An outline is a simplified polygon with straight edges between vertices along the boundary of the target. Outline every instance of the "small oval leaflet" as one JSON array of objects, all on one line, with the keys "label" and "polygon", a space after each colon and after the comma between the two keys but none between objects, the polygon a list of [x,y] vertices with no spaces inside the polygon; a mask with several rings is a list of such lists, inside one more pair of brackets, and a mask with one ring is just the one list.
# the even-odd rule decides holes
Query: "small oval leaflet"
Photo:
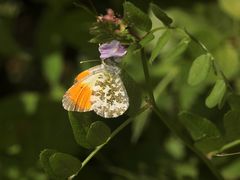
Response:
[{"label": "small oval leaflet", "polygon": [[80,170],[82,166],[82,163],[76,158],[68,154],[62,153],[56,153],[51,156],[50,155],[49,162],[53,172],[58,176],[62,177],[63,178],[68,178],[77,174]]},{"label": "small oval leaflet", "polygon": [[49,158],[54,154],[56,153],[56,151],[51,149],[44,149],[40,154],[40,159],[39,157],[42,166],[46,173],[52,178],[56,179],[57,177],[57,176],[53,171],[51,167],[49,162]]},{"label": "small oval leaflet", "polygon": [[189,75],[188,78],[188,83],[193,86],[197,85],[204,80],[205,80],[210,70],[211,64],[211,55],[209,54],[203,54],[195,59],[190,69]]},{"label": "small oval leaflet", "polygon": [[86,139],[89,144],[94,147],[98,146],[106,142],[107,140],[110,136],[111,135],[111,131],[109,127],[104,123],[100,121],[95,121],[97,122],[92,123],[87,133]]},{"label": "small oval leaflet", "polygon": [[223,98],[226,91],[226,85],[223,79],[218,79],[220,80],[217,80],[210,94],[207,98],[205,102],[206,106],[210,108],[212,108],[216,106],[217,104],[221,103],[222,99]]}]

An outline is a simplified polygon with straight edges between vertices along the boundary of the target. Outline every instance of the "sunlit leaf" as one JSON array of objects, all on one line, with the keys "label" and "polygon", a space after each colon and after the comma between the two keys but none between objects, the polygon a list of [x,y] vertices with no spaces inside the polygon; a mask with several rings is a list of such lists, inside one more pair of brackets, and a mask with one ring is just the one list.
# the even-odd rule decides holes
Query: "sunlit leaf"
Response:
[{"label": "sunlit leaf", "polygon": [[240,17],[240,10],[239,12],[240,6],[240,1],[238,0],[219,0],[220,6],[224,11],[234,18],[238,19],[239,21]]},{"label": "sunlit leaf", "polygon": [[188,78],[188,83],[193,86],[196,85],[197,85],[206,79],[208,74],[210,70],[211,64],[211,55],[209,54],[203,54],[195,59],[190,69],[189,75]]},{"label": "sunlit leaf", "polygon": [[152,3],[150,5],[151,9],[156,17],[166,26],[170,26],[173,21],[165,12],[161,10],[161,8],[156,5]]},{"label": "sunlit leaf", "polygon": [[221,103],[222,99],[223,98],[226,91],[226,85],[224,81],[225,80],[220,79],[218,80],[217,80],[211,92],[207,98],[205,102],[207,107],[212,108],[216,106],[217,104]]},{"label": "sunlit leaf", "polygon": [[80,170],[82,166],[81,162],[76,158],[68,154],[62,153],[58,153],[58,152],[50,156],[49,161],[49,163],[51,167],[53,172],[58,176],[62,177],[63,178],[68,178],[72,176],[75,176]]},{"label": "sunlit leaf", "polygon": [[100,145],[106,142],[109,137],[110,137],[111,131],[109,127],[104,123],[101,121],[97,121],[93,123],[92,123],[87,133],[86,139],[87,137],[87,141],[91,146],[95,147]]},{"label": "sunlit leaf", "polygon": [[125,1],[123,5],[124,11],[124,19],[131,27],[135,27],[143,31],[149,31],[151,29],[152,25],[152,23],[150,19],[147,14],[146,14],[133,4],[131,2]]},{"label": "sunlit leaf", "polygon": [[225,43],[218,47],[214,53],[214,56],[215,60],[223,72],[225,76],[229,79],[231,79],[236,76],[237,76],[239,70],[240,64],[238,52],[237,48],[229,42],[225,42]]},{"label": "sunlit leaf", "polygon": [[182,123],[191,135],[194,140],[197,141],[208,137],[218,137],[220,136],[220,132],[212,122],[205,118],[200,117],[194,114],[187,112],[183,112],[179,114],[179,117]]},{"label": "sunlit leaf", "polygon": [[91,145],[87,142],[86,137],[88,131],[90,126],[93,121],[91,114],[90,113],[92,112],[76,113],[72,112],[68,112],[69,118],[73,131],[74,136],[77,143],[82,146],[86,148],[91,148]]},{"label": "sunlit leaf", "polygon": [[152,63],[154,60],[159,54],[161,49],[165,46],[169,39],[171,34],[169,29],[167,29],[159,38],[155,46],[155,47],[152,51],[151,56],[149,61]]}]

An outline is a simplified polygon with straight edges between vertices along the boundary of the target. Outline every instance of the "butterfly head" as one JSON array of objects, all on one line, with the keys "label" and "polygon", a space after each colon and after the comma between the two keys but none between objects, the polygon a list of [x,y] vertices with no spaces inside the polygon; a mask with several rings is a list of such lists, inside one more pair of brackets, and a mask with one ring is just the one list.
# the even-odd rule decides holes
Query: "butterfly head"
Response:
[{"label": "butterfly head", "polygon": [[116,74],[120,74],[120,68],[118,66],[119,62],[115,61],[114,58],[107,58],[109,59],[102,60],[102,63],[104,67],[106,70],[111,72],[112,73]]}]

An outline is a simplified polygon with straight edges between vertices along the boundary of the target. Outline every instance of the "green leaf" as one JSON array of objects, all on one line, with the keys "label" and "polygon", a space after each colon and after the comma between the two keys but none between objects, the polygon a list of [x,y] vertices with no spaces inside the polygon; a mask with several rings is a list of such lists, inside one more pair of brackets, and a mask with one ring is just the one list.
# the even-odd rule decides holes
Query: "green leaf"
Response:
[{"label": "green leaf", "polygon": [[56,153],[52,155],[51,155],[49,159],[49,163],[54,173],[59,176],[64,178],[68,178],[72,176],[75,176],[80,170],[82,166],[82,163],[76,158],[68,154],[62,153]]},{"label": "green leaf", "polygon": [[173,21],[163,10],[156,5],[152,3],[151,2],[150,7],[152,10],[154,14],[164,25],[169,27]]},{"label": "green leaf", "polygon": [[179,117],[181,121],[192,137],[195,141],[197,141],[202,140],[202,139],[211,137],[212,138],[218,137],[220,136],[220,132],[212,122],[205,118],[200,117],[194,114],[187,112],[181,112],[179,115]]},{"label": "green leaf", "polygon": [[40,154],[40,162],[42,166],[48,175],[52,178],[56,179],[58,178],[56,174],[53,171],[51,167],[49,162],[49,158],[54,154],[56,153],[56,151],[51,149],[47,149],[43,150]]},{"label": "green leaf", "polygon": [[61,54],[57,52],[50,54],[46,57],[44,58],[43,63],[43,72],[45,76],[51,85],[55,85],[58,84],[62,73],[63,67],[63,59]]},{"label": "green leaf", "polygon": [[147,14],[146,14],[133,4],[130,2],[126,1],[123,5],[124,11],[124,20],[128,23],[130,27],[135,27],[143,31],[147,31],[151,30],[152,24],[151,20],[148,16]]},{"label": "green leaf", "polygon": [[187,48],[189,43],[190,43],[191,39],[188,37],[184,37],[171,52],[165,57],[166,61],[172,62],[184,52]]},{"label": "green leaf", "polygon": [[93,112],[86,112],[82,113],[76,112],[68,112],[69,118],[73,131],[74,136],[77,143],[82,146],[86,148],[91,148],[91,145],[87,142],[86,137],[88,131],[92,122],[93,122],[93,116],[91,113]]},{"label": "green leaf", "polygon": [[151,54],[150,60],[148,60],[152,63],[154,60],[159,54],[161,49],[165,46],[169,39],[171,34],[169,29],[167,29],[159,38],[154,49],[153,50]]},{"label": "green leaf", "polygon": [[206,138],[196,142],[195,145],[198,149],[199,149],[205,154],[209,153],[209,157],[213,156],[212,155],[212,152],[214,152],[221,148],[225,143],[223,138],[219,137],[215,138],[217,137],[209,137],[211,138]]},{"label": "green leaf", "polygon": [[208,74],[210,70],[211,64],[211,55],[209,54],[203,54],[195,59],[190,69],[189,75],[188,78],[188,83],[193,86],[197,85],[206,79]]},{"label": "green leaf", "polygon": [[237,48],[230,42],[225,42],[225,43],[218,47],[214,52],[214,56],[215,60],[219,67],[226,77],[226,78],[231,80],[232,79],[238,75],[240,64],[238,52]]},{"label": "green leaf", "polygon": [[239,109],[237,110],[232,110],[225,114],[224,117],[225,136],[227,141],[229,142],[230,141],[235,140],[240,138],[240,113]]},{"label": "green leaf", "polygon": [[232,110],[239,110],[240,108],[240,95],[234,94],[230,95],[228,98],[228,102]]},{"label": "green leaf", "polygon": [[140,47],[145,47],[148,43],[154,39],[154,37],[153,32],[151,32],[145,36],[143,37],[145,38],[141,39],[142,40],[138,43],[142,46]]},{"label": "green leaf", "polygon": [[223,98],[226,91],[226,85],[224,81],[225,80],[220,79],[218,80],[217,80],[210,94],[207,98],[205,102],[205,103],[207,107],[212,108],[216,106],[217,104],[221,103],[222,99]]},{"label": "green leaf", "polygon": [[98,146],[106,142],[108,138],[109,138],[111,134],[111,130],[110,129],[106,124],[101,121],[97,121],[93,123],[92,123],[89,129],[86,137],[89,144],[94,147]]}]

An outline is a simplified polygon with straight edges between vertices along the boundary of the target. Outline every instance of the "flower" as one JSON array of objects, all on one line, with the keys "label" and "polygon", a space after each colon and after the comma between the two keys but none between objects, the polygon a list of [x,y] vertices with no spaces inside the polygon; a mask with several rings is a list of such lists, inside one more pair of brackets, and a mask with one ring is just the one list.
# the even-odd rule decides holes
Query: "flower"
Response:
[{"label": "flower", "polygon": [[119,41],[115,40],[114,40],[109,43],[105,43],[99,46],[100,58],[102,59],[106,59],[112,57],[120,57],[124,56],[127,52],[125,48],[121,45]]},{"label": "flower", "polygon": [[120,20],[120,19],[116,17],[114,11],[111,9],[107,9],[107,14],[103,16],[98,16],[97,19],[98,22],[110,22],[117,23],[118,24]]}]

